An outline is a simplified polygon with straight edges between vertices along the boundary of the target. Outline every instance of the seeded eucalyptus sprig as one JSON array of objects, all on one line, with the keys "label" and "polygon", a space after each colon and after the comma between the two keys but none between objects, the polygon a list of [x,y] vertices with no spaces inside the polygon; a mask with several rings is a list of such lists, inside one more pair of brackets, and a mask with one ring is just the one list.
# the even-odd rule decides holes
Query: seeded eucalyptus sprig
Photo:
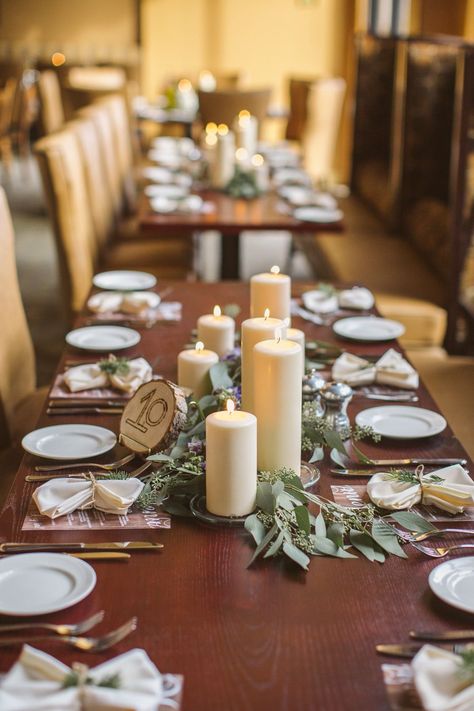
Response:
[{"label": "seeded eucalyptus sprig", "polygon": [[128,374],[130,369],[129,363],[129,359],[122,357],[118,358],[112,354],[106,359],[99,360],[99,366],[102,371],[110,375],[115,375],[115,374],[124,376]]},{"label": "seeded eucalyptus sprig", "polygon": [[461,665],[459,670],[459,674],[463,682],[465,682],[467,687],[474,684],[474,649],[466,649],[460,653],[461,661]]},{"label": "seeded eucalyptus sprig", "polygon": [[[420,477],[418,473],[413,471],[400,469],[392,469],[388,474],[388,478],[397,481],[415,484],[420,484]],[[431,483],[440,483],[444,481],[444,479],[434,474],[431,474],[424,477],[424,481]]]}]

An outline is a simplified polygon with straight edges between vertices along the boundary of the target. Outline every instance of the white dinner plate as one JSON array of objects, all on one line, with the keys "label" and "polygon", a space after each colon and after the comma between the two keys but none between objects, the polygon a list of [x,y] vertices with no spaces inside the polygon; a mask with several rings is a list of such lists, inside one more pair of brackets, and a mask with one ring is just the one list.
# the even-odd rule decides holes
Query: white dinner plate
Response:
[{"label": "white dinner plate", "polygon": [[128,348],[135,345],[140,342],[141,338],[140,334],[136,331],[129,328],[118,326],[90,326],[73,330],[66,334],[66,341],[69,345],[83,350],[99,352],[111,352]]},{"label": "white dinner plate", "polygon": [[366,317],[358,316],[338,320],[333,325],[333,329],[336,334],[345,338],[358,341],[386,341],[398,338],[404,334],[405,330],[404,326],[397,321],[371,316]]},{"label": "white dinner plate", "polygon": [[174,200],[179,200],[185,198],[189,193],[189,189],[178,185],[147,185],[144,190],[146,196],[150,198],[161,197]]},{"label": "white dinner plate", "polygon": [[146,290],[152,288],[156,285],[157,281],[155,276],[146,272],[127,270],[116,270],[112,271],[97,273],[93,278],[93,285],[98,288],[106,290],[129,291],[133,291]]},{"label": "white dinner plate", "polygon": [[293,211],[293,216],[300,221],[327,224],[341,221],[343,218],[343,212],[338,209],[328,209],[323,207],[311,206],[299,207]]},{"label": "white dinner plate", "polygon": [[445,561],[433,569],[430,574],[428,580],[430,588],[435,595],[448,604],[467,612],[474,613],[474,556],[468,556]]},{"label": "white dinner plate", "polygon": [[23,449],[31,454],[48,459],[61,460],[80,460],[98,456],[107,452],[116,445],[116,435],[111,431],[105,428],[93,425],[83,424],[64,424],[41,428],[25,435],[22,441]]},{"label": "white dinner plate", "polygon": [[94,589],[96,582],[95,570],[83,560],[59,553],[39,553],[14,554],[0,560],[0,613],[5,615],[24,616],[49,614],[68,608],[84,599]]},{"label": "white dinner plate", "polygon": [[443,431],[447,424],[445,419],[439,413],[422,408],[396,405],[369,408],[358,413],[355,419],[357,426],[370,426],[377,434],[394,439],[416,439],[436,435]]}]

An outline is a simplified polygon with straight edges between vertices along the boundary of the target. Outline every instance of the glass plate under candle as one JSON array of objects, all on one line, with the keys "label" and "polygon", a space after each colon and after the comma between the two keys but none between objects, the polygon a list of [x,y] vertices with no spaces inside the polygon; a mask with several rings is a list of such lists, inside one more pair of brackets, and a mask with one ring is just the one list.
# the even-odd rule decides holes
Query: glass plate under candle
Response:
[{"label": "glass plate under candle", "polygon": [[303,486],[305,490],[310,488],[318,482],[320,478],[320,470],[315,466],[306,462],[302,462],[300,470],[300,476]]},{"label": "glass plate under candle", "polygon": [[206,507],[206,495],[196,495],[190,502],[190,509],[193,515],[201,521],[215,525],[240,526],[243,526],[247,516],[241,517],[227,517],[216,515],[208,511]]}]

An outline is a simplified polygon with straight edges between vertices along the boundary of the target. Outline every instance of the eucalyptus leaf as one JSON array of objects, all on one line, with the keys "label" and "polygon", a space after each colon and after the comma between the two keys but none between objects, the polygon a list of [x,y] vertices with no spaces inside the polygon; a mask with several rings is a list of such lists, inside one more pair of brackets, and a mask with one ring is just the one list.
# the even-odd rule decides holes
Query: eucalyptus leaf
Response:
[{"label": "eucalyptus leaf", "polygon": [[267,482],[260,482],[257,487],[256,501],[257,507],[261,508],[266,513],[273,514],[275,507],[275,497],[273,493],[272,485]]},{"label": "eucalyptus leaf", "polygon": [[352,449],[354,452],[359,462],[365,464],[372,464],[373,460],[371,459],[360,450],[358,448],[354,443],[352,440]]},{"label": "eucalyptus leaf", "polygon": [[342,439],[338,432],[334,430],[327,430],[325,433],[325,440],[328,446],[337,450],[340,454],[347,455],[347,451],[346,450]]},{"label": "eucalyptus leaf", "polygon": [[392,527],[382,520],[378,519],[373,522],[372,526],[371,535],[383,550],[387,552],[402,558],[407,558],[407,556],[399,544],[397,536]]},{"label": "eucalyptus leaf", "polygon": [[241,308],[238,304],[234,303],[225,304],[222,310],[223,314],[224,314],[231,317],[235,319],[240,313],[241,312]]},{"label": "eucalyptus leaf", "polygon": [[319,446],[317,446],[313,451],[313,452],[309,461],[310,464],[316,462],[321,461],[324,457],[324,451],[323,447]]},{"label": "eucalyptus leaf", "polygon": [[155,461],[168,462],[172,461],[173,458],[169,455],[161,453],[156,453],[158,454],[153,454],[147,457],[147,461]]},{"label": "eucalyptus leaf", "polygon": [[345,468],[350,464],[350,459],[347,453],[343,454],[336,449],[331,449],[330,456],[331,460],[340,467]]},{"label": "eucalyptus leaf", "polygon": [[228,365],[222,361],[215,364],[210,368],[209,373],[213,389],[221,388],[226,389],[233,387],[233,382],[229,375],[228,370]]},{"label": "eucalyptus leaf", "polygon": [[274,524],[257,546],[252,557],[246,567],[250,567],[256,559],[269,543],[278,532],[278,528],[276,524]]},{"label": "eucalyptus leaf", "polygon": [[308,570],[310,559],[306,554],[293,544],[290,542],[285,540],[283,544],[283,550],[285,554],[306,571]]},{"label": "eucalyptus leaf", "polygon": [[326,537],[333,541],[337,546],[342,548],[344,544],[344,525],[339,522],[335,522],[328,525],[327,530]]},{"label": "eucalyptus leaf", "polygon": [[409,531],[415,533],[437,531],[436,527],[426,519],[420,515],[412,511],[402,511],[391,513],[389,517]]},{"label": "eucalyptus leaf", "polygon": [[265,527],[256,514],[250,514],[246,519],[244,525],[245,529],[251,534],[255,541],[258,546],[261,543],[265,536]]},{"label": "eucalyptus leaf", "polygon": [[268,548],[263,557],[266,558],[271,557],[277,554],[283,544],[284,538],[284,534],[281,530],[278,535]]},{"label": "eucalyptus leaf", "polygon": [[349,539],[352,545],[368,559],[372,562],[376,561],[375,542],[369,534],[365,532],[353,529],[351,529],[349,533]]},{"label": "eucalyptus leaf", "polygon": [[309,514],[308,508],[304,505],[299,505],[294,508],[294,512],[298,526],[307,534],[309,534],[311,529],[310,519]]},{"label": "eucalyptus leaf", "polygon": [[323,515],[319,513],[315,521],[315,532],[317,537],[326,537],[326,524]]}]

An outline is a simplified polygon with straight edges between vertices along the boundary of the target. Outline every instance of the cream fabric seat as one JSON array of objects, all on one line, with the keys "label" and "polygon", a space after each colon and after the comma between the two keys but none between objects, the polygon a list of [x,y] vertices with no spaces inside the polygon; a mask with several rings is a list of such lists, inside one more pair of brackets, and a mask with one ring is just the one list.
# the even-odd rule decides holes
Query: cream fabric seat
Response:
[{"label": "cream fabric seat", "polygon": [[61,129],[64,123],[65,119],[59,80],[57,74],[52,70],[41,71],[38,80],[38,91],[40,102],[40,117],[43,135],[47,135]]},{"label": "cream fabric seat", "polygon": [[317,180],[329,180],[332,176],[333,168],[346,88],[346,83],[343,78],[333,77],[335,78],[320,79],[310,87],[307,103],[307,120],[304,129],[302,142],[305,159],[305,165],[309,173]]}]

